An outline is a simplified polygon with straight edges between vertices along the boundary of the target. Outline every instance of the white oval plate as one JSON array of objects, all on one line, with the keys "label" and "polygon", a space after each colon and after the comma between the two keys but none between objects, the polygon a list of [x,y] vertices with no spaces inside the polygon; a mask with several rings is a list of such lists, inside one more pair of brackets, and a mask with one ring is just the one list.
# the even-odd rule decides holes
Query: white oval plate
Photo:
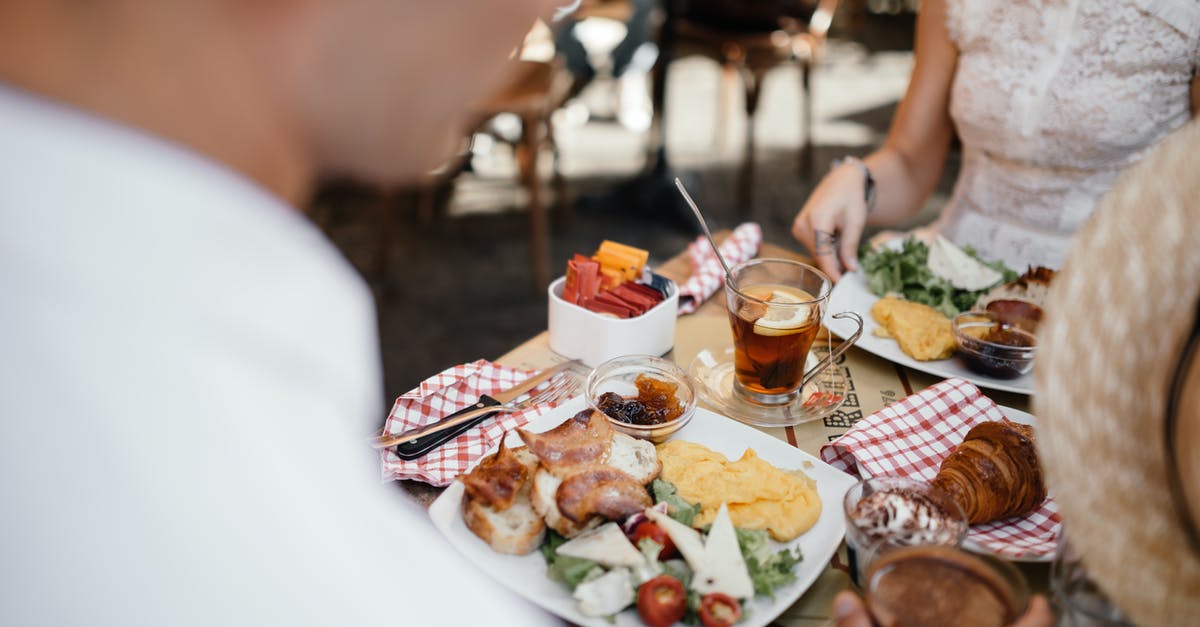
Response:
[{"label": "white oval plate", "polygon": [[[868,288],[861,270],[844,274],[831,293],[828,308],[830,312],[853,311],[862,316],[864,323],[863,332],[855,346],[895,363],[930,374],[946,378],[959,377],[980,387],[1027,395],[1033,393],[1033,381],[1030,373],[1011,379],[1001,379],[979,374],[968,369],[955,357],[934,361],[918,361],[903,352],[895,340],[874,335],[874,331],[879,325],[870,314],[871,306],[879,299]],[[831,318],[826,322],[829,330],[840,337],[847,338],[856,330],[856,325],[847,320]]]},{"label": "white oval plate", "polygon": [[[767,434],[705,409],[698,407],[693,420],[671,438],[703,444],[733,459],[738,459],[747,448],[753,448],[760,457],[781,468],[802,470],[815,481],[824,507],[814,527],[786,545],[775,543],[777,549],[782,546],[799,547],[804,558],[796,567],[796,581],[775,590],[774,599],[757,597],[746,604],[744,618],[738,627],[760,627],[768,624],[794,603],[824,571],[844,536],[845,523],[841,505],[844,495],[856,479],[826,464],[819,459]],[[461,514],[462,484],[456,481],[430,506],[429,513],[436,528],[470,561],[502,585],[562,618],[580,625],[600,627],[643,625],[635,610],[629,609],[616,616],[614,621],[581,615],[568,587],[547,578],[544,559],[538,551],[522,556],[503,555],[495,552],[464,525]],[[550,429],[587,406],[580,396],[530,423],[528,429],[539,432]]]}]

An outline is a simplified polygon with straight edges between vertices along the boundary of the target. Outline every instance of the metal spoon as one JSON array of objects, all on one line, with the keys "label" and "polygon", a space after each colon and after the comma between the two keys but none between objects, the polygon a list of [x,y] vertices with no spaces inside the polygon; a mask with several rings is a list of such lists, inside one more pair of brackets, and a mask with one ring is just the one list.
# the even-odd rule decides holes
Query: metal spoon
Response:
[{"label": "metal spoon", "polygon": [[708,226],[698,207],[687,191],[678,177],[675,177],[675,183],[681,194],[694,213],[716,256],[724,269],[727,281],[732,285],[732,273],[730,267],[719,251],[719,249],[713,238]]}]

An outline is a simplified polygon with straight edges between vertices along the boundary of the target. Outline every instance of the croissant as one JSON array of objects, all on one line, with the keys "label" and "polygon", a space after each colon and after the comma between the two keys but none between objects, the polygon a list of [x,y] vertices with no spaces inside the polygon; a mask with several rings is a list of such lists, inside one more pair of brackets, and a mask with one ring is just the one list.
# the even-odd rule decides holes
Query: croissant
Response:
[{"label": "croissant", "polygon": [[943,460],[938,473],[932,483],[949,494],[963,509],[971,525],[1025,514],[1037,508],[1046,498],[1047,492],[1036,453],[1033,427],[1002,421],[988,421],[973,427],[956,450]]}]

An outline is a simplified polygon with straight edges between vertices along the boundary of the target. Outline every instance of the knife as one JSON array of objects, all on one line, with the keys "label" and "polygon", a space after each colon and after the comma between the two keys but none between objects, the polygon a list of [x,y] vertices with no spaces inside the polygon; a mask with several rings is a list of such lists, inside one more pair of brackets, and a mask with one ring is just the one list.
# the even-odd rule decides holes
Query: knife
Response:
[{"label": "knife", "polygon": [[497,393],[493,396],[482,395],[477,403],[456,412],[434,423],[393,436],[377,439],[373,445],[377,448],[387,448],[393,446],[398,457],[405,460],[417,459],[482,422],[484,420],[502,410],[497,408],[518,398],[561,372],[579,364],[579,360],[572,360],[543,370],[510,388]]}]

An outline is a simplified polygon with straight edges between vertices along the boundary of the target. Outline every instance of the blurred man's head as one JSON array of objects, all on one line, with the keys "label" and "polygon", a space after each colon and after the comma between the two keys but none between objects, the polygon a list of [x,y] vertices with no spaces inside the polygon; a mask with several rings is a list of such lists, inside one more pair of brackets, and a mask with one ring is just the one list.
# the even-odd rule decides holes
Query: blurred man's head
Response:
[{"label": "blurred man's head", "polygon": [[316,177],[335,173],[381,182],[404,182],[430,169],[447,157],[470,104],[495,86],[507,58],[536,17],[546,16],[559,0],[91,0],[7,0],[0,4],[0,81],[84,108],[188,145],[242,171],[291,200],[299,200]]}]

